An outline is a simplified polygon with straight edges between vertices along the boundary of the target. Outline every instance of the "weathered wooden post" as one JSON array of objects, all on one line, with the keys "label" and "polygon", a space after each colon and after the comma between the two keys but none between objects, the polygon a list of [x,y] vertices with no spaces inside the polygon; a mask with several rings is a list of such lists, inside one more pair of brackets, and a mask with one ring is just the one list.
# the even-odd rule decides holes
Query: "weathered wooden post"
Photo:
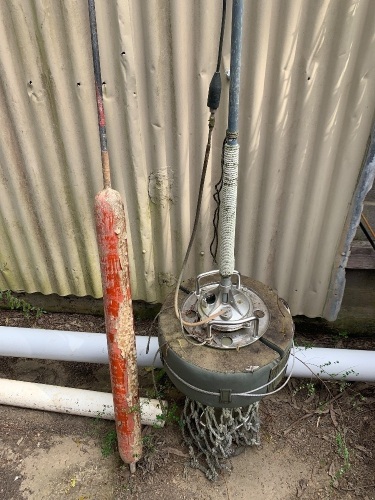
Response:
[{"label": "weathered wooden post", "polygon": [[139,399],[135,337],[130,282],[125,214],[120,194],[111,188],[110,168],[106,134],[106,126],[104,110],[97,30],[94,0],[88,0],[93,59],[101,152],[104,189],[95,196],[95,214],[97,237],[100,259],[109,361],[118,443],[121,459],[130,465],[131,472],[135,472],[135,464],[142,456],[141,422]]}]

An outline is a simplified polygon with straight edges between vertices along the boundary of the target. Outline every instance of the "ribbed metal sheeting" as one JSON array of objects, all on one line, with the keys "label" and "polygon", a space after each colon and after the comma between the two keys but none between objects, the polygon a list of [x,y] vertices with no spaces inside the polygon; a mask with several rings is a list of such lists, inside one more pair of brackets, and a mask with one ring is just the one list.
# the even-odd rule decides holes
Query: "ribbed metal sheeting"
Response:
[{"label": "ribbed metal sheeting", "polygon": [[[324,315],[326,300],[330,297],[346,221],[362,163],[374,113],[375,91],[374,57],[375,2],[336,0],[245,1],[240,130],[240,167],[236,248],[236,267],[243,273],[273,286],[290,304],[293,314]],[[14,0],[0,3],[0,109],[1,123],[0,146],[0,288],[33,292],[101,296],[101,284],[93,218],[93,195],[101,189],[101,172],[87,8],[84,0]],[[215,66],[222,4],[217,0],[125,0],[113,1],[97,0],[97,16],[113,185],[124,197],[128,220],[133,298],[160,302],[174,286],[192,228],[207,131],[207,89]],[[215,268],[209,253],[214,205],[212,200],[213,186],[219,180],[221,145],[226,129],[228,82],[225,78],[197,238],[185,277]],[[222,65],[223,72],[229,68],[229,25],[228,21]]]}]

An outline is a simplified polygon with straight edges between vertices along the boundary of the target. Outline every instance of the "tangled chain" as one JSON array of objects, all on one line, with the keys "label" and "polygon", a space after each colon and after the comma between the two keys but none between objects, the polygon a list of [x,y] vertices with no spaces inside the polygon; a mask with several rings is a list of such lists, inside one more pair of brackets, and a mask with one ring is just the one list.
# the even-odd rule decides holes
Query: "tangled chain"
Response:
[{"label": "tangled chain", "polygon": [[196,401],[186,398],[182,418],[182,430],[183,438],[189,449],[191,467],[196,468],[204,472],[208,479],[215,480],[222,469],[231,470],[225,459],[237,455],[243,451],[245,446],[259,445],[259,402],[255,402],[249,406],[236,408],[216,408],[204,405]]}]

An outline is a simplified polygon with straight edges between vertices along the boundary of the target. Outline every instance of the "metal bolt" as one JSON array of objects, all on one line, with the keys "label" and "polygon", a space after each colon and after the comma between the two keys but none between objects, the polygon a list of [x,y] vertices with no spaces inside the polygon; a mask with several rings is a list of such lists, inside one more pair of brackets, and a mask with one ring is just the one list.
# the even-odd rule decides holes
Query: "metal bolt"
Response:
[{"label": "metal bolt", "polygon": [[257,309],[259,310],[255,310],[254,312],[254,316],[256,316],[258,318],[263,318],[265,315],[264,311]]}]

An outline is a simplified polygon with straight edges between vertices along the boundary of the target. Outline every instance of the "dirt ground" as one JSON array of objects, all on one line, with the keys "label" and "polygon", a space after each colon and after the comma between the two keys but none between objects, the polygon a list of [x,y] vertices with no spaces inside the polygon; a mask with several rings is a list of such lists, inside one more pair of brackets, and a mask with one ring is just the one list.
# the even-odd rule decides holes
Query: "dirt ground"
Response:
[{"label": "dirt ground", "polygon": [[[5,500],[70,498],[75,500],[148,499],[153,496],[165,500],[180,499],[283,500],[301,498],[306,500],[325,499],[375,499],[375,421],[373,415],[375,400],[375,384],[313,381],[292,379],[286,388],[261,402],[261,446],[248,449],[229,461],[230,471],[223,472],[215,483],[207,480],[202,472],[189,466],[188,450],[183,443],[177,419],[184,398],[163,376],[159,382],[164,396],[177,411],[163,429],[143,427],[144,457],[138,465],[135,475],[131,476],[127,466],[122,463],[116,450],[114,422],[0,405],[0,498]],[[0,361],[0,377],[110,392],[108,366],[2,357]],[[0,324],[10,326],[36,326],[40,328],[95,332],[104,332],[104,318],[87,315],[47,313],[37,320],[15,311],[0,311]],[[297,331],[296,338],[299,343],[314,341],[314,345],[374,349],[375,339],[348,338],[345,332],[336,336],[320,336],[316,332],[302,333]],[[141,394],[149,393],[153,386],[149,369],[140,369]],[[137,322],[137,334],[147,334],[150,322]]]}]

